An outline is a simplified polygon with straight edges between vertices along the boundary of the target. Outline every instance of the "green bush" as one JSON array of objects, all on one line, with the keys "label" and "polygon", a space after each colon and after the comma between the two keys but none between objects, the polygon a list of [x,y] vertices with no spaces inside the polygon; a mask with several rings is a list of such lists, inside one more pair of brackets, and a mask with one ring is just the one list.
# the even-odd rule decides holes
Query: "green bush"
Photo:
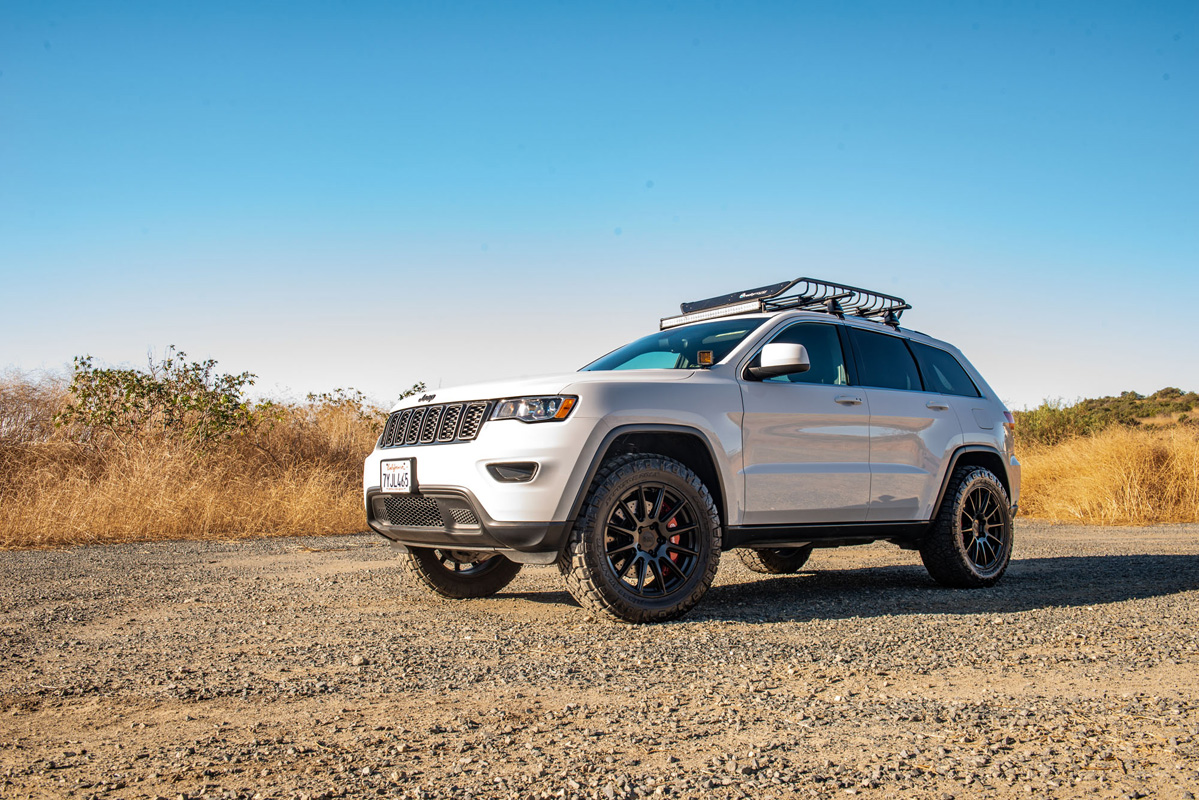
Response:
[{"label": "green bush", "polygon": [[104,439],[115,439],[123,445],[150,438],[182,441],[203,447],[251,430],[257,421],[254,409],[243,393],[254,383],[255,375],[246,371],[237,375],[217,373],[215,360],[188,363],[186,354],[170,346],[160,361],[151,358],[145,370],[96,367],[91,356],[76,357],[67,403],[55,418],[56,425],[75,428],[83,440],[98,444]]},{"label": "green bush", "polygon": [[1193,418],[1189,415],[1199,404],[1199,393],[1182,391],[1173,387],[1166,387],[1147,397],[1133,391],[1124,391],[1120,395],[1080,400],[1069,406],[1061,400],[1047,400],[1035,409],[1015,412],[1017,442],[1021,445],[1053,445],[1072,438],[1094,434],[1114,426],[1137,427],[1146,419],[1167,416],[1183,424],[1192,424]]}]

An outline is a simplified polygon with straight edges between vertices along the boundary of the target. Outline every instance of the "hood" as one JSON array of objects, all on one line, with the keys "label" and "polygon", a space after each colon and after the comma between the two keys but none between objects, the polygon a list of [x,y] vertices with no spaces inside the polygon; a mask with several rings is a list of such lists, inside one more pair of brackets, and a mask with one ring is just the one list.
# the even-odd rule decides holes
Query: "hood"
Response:
[{"label": "hood", "polygon": [[427,390],[402,400],[393,407],[392,411],[414,406],[479,400],[559,394],[569,387],[592,383],[626,382],[637,383],[685,380],[694,374],[694,370],[647,370],[584,371],[500,381],[481,383]]}]

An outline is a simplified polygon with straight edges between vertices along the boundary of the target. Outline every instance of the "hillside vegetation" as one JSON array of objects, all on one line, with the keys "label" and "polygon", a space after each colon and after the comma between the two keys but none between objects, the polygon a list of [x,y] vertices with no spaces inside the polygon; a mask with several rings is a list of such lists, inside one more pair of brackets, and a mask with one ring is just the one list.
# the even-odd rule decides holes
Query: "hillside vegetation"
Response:
[{"label": "hillside vegetation", "polygon": [[1169,387],[1147,396],[1127,391],[1115,397],[1082,400],[1071,405],[1048,401],[1031,411],[1015,412],[1017,453],[1024,467],[1021,514],[1058,521],[1103,524],[1140,524],[1199,521],[1199,394]]},{"label": "hillside vegetation", "polygon": [[[354,532],[366,528],[361,505],[361,465],[380,432],[387,412],[351,389],[309,396],[303,402],[251,401],[246,398],[255,376],[220,374],[214,361],[192,362],[172,348],[142,369],[100,368],[89,357],[77,358],[71,379],[9,374],[0,379],[0,548],[184,538],[223,538]],[[1018,455],[1025,468],[1021,513],[1056,521],[1116,524],[1199,521],[1199,394],[1168,388],[1145,397],[1132,392],[1074,403],[1046,402],[1036,409],[1015,413]],[[401,396],[424,389],[419,383]]]}]

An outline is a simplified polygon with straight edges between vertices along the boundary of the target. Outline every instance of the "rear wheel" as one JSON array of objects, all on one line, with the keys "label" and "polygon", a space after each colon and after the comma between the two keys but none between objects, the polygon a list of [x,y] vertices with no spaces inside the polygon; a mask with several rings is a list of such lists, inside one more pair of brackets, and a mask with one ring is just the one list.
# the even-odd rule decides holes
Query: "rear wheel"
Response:
[{"label": "rear wheel", "polygon": [[607,462],[596,476],[559,564],[571,594],[583,605],[625,621],[637,623],[661,621],[681,616],[697,604],[714,580],[719,561],[721,537],[720,521],[711,494],[696,474],[680,462],[662,455],[625,455]]},{"label": "rear wheel", "polygon": [[491,596],[503,589],[520,571],[521,565],[495,553],[409,547],[409,552],[401,557],[401,563],[409,574],[434,591],[446,597],[459,599]]},{"label": "rear wheel", "polygon": [[813,548],[809,545],[801,547],[769,548],[753,549],[738,549],[738,555],[742,563],[752,571],[764,574],[792,574],[799,571],[806,563],[811,554]]},{"label": "rear wheel", "polygon": [[1001,482],[992,472],[980,467],[965,466],[957,469],[951,479],[938,516],[920,551],[922,560],[931,576],[942,585],[959,588],[991,587],[1001,578],[1009,563],[1013,545],[1014,526],[1009,498]]}]

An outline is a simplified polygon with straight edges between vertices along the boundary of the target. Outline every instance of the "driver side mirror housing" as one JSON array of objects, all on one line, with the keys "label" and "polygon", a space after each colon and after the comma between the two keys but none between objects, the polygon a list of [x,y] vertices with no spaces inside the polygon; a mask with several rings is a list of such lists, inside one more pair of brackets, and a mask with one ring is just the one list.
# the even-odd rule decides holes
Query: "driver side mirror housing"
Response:
[{"label": "driver side mirror housing", "polygon": [[763,380],[768,378],[805,372],[810,369],[810,361],[806,348],[800,344],[773,342],[764,347],[756,361],[757,365],[751,365],[746,371],[748,376],[756,380]]}]

